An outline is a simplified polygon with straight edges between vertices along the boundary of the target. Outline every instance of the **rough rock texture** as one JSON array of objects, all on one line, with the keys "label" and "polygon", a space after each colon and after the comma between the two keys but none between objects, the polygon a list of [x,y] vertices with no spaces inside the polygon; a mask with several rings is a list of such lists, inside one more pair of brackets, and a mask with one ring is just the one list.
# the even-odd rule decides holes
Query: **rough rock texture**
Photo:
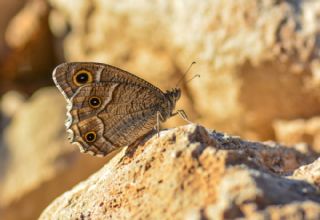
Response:
[{"label": "rough rock texture", "polygon": [[320,168],[319,170],[320,164],[320,158],[319,158],[311,164],[307,164],[309,165],[302,166],[298,169],[294,171],[292,178],[301,180],[306,181],[318,187],[319,192],[320,190]]},{"label": "rough rock texture", "polygon": [[1,107],[2,117],[0,118],[3,125],[1,129],[0,144],[0,219],[36,219],[44,208],[57,196],[92,173],[102,166],[109,158],[100,159],[81,154],[76,146],[71,146],[66,139],[64,123],[65,119],[65,100],[56,88],[44,88],[35,93],[30,99],[23,103],[21,95],[12,92],[4,96],[1,103]]},{"label": "rough rock texture", "polygon": [[[238,138],[224,135],[193,124],[161,132],[159,138],[155,135],[144,143],[134,149],[124,149],[99,171],[58,198],[41,214],[40,219],[216,219],[232,219],[236,218],[257,219],[278,219],[282,217],[286,219],[320,219],[320,192],[312,182],[290,178],[293,172],[301,165],[312,162],[306,155],[295,150],[274,144],[266,144],[244,141]],[[316,173],[319,168],[319,163],[315,161],[314,168],[307,170]]]},{"label": "rough rock texture", "polygon": [[265,139],[274,138],[273,122],[280,119],[310,118],[320,114],[320,97],[319,27],[320,1],[314,1],[242,0],[238,1],[230,0],[223,1],[219,0],[203,1],[191,0],[186,2],[180,1],[150,1],[146,0],[130,1],[105,0],[87,1],[74,1],[67,3],[62,0],[49,0],[53,8],[50,17],[51,28],[55,33],[66,34],[64,45],[67,60],[81,60],[106,62],[126,69],[139,75],[164,89],[174,87],[179,78],[193,60],[199,62],[192,70],[189,77],[198,72],[202,77],[182,86],[184,90],[179,106],[184,108],[192,120],[217,129],[239,134],[251,139]]}]

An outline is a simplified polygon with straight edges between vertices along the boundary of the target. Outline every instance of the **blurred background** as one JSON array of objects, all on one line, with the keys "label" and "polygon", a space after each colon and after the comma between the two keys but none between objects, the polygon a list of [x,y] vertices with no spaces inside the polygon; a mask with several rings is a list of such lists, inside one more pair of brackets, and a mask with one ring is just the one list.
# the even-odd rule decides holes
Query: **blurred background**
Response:
[{"label": "blurred background", "polygon": [[[150,1],[82,0],[67,1],[61,0],[0,0],[0,219],[36,219],[44,208],[56,197],[93,173],[111,158],[98,158],[80,153],[77,146],[68,144],[64,125],[66,109],[66,102],[54,85],[51,77],[52,71],[57,64],[67,61],[93,61],[107,63],[127,70],[145,79],[163,90],[173,88],[193,60],[197,62],[190,71],[189,78],[198,73],[202,77],[181,84],[183,95],[176,108],[184,109],[192,122],[246,139],[264,141],[273,140],[315,155],[320,154],[320,60],[319,56],[320,40],[320,1],[304,0],[229,0],[189,1],[177,0]],[[172,127],[185,124],[178,116],[169,120],[163,127]]]}]

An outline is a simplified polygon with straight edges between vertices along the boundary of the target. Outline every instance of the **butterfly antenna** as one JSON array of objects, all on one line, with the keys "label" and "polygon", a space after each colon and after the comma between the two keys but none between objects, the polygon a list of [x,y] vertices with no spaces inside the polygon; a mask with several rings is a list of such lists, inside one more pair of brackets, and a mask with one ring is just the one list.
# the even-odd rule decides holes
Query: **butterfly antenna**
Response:
[{"label": "butterfly antenna", "polygon": [[[177,88],[178,86],[182,81],[185,77],[186,75],[194,64],[196,64],[196,63],[194,60],[190,65],[186,71],[179,80],[176,85]],[[196,77],[197,75],[196,76],[192,78],[192,79]]]},{"label": "butterfly antenna", "polygon": [[188,83],[194,79],[199,77],[200,79],[200,74],[197,74],[195,75],[190,79],[185,82]]}]

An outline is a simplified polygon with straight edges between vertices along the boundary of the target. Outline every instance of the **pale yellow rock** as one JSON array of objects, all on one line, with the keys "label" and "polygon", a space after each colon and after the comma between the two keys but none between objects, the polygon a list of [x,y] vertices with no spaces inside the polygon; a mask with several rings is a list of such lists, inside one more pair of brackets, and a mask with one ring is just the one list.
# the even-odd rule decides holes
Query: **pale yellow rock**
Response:
[{"label": "pale yellow rock", "polygon": [[287,120],[279,120],[274,123],[274,127],[276,139],[281,142],[288,145],[293,145],[299,143],[303,143],[308,145],[309,151],[313,152],[320,153],[320,117],[314,117],[309,119],[303,120],[305,119]]},{"label": "pale yellow rock", "polygon": [[292,178],[300,180],[306,181],[316,186],[320,191],[320,158],[319,158],[312,163],[304,166],[301,166],[299,169],[295,170],[292,176]]},{"label": "pale yellow rock", "polygon": [[24,102],[25,100],[25,96],[22,94],[16,91],[9,91],[1,97],[0,108],[3,115],[8,118],[12,118],[16,112],[17,112]]},{"label": "pale yellow rock", "polygon": [[6,10],[1,10],[0,21],[0,28],[2,35],[1,33],[0,40],[0,52],[1,56],[3,56],[5,52],[4,48],[7,46],[7,42],[5,41],[5,37],[3,33],[5,33],[7,26],[10,21],[11,18],[22,8],[25,3],[25,0],[21,1],[22,0],[15,0],[11,1],[1,1],[0,4],[0,8]]},{"label": "pale yellow rock", "polygon": [[50,81],[50,73],[58,61],[57,54],[58,48],[55,46],[57,42],[54,40],[49,28],[48,22],[49,6],[46,0],[33,0],[29,1],[23,0],[15,0],[11,1],[2,1],[0,4],[0,29],[1,33],[0,40],[0,96],[11,90],[18,90],[30,95],[40,87],[45,85],[49,85]]},{"label": "pale yellow rock", "polygon": [[[194,124],[181,127],[161,132],[159,138],[155,135],[134,149],[124,149],[100,170],[89,178],[63,194],[47,207],[41,215],[39,219],[204,219],[234,219],[242,217],[249,218],[254,215],[261,215],[262,211],[282,214],[281,205],[292,206],[308,206],[304,202],[308,199],[314,203],[309,205],[314,209],[320,205],[320,195],[315,186],[307,182],[287,178],[285,174],[290,173],[309,160],[307,156],[293,149],[289,149],[278,145],[269,145],[256,142],[250,142],[211,131]],[[268,211],[272,207],[280,211]]]}]

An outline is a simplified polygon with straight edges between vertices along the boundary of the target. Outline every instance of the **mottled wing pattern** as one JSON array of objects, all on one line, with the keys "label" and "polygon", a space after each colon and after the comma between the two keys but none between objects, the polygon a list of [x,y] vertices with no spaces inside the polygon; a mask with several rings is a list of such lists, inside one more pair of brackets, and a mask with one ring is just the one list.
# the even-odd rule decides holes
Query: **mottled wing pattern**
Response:
[{"label": "mottled wing pattern", "polygon": [[106,64],[89,62],[73,62],[61,64],[53,70],[53,80],[60,91],[65,97],[68,103],[68,109],[66,126],[69,133],[71,142],[78,144],[83,152],[88,152],[95,155],[106,155],[110,152],[120,147],[132,144],[133,143],[150,132],[157,122],[157,112],[160,112],[163,120],[171,116],[171,112],[174,107],[176,101],[180,96],[180,90],[164,93],[159,89],[146,81],[130,73],[115,67]]},{"label": "mottled wing pattern", "polygon": [[[105,155],[122,146],[128,145],[134,142],[138,139],[146,135],[155,126],[157,118],[157,111],[165,112],[168,107],[168,103],[163,93],[155,93],[153,89],[148,87],[143,87],[134,83],[112,82],[102,82],[89,84],[82,87],[75,93],[71,100],[72,106],[70,110],[70,122],[68,126],[68,130],[71,135],[71,141],[80,144],[82,151],[100,155]],[[93,132],[97,135],[95,141],[89,143],[84,136],[89,132]],[[93,98],[101,100],[100,106],[90,106],[90,100]]]},{"label": "mottled wing pattern", "polygon": [[[101,63],[87,62],[70,62],[58,65],[53,72],[53,79],[60,92],[64,95],[67,100],[71,98],[80,87],[86,84],[89,84],[97,82],[107,82],[124,83],[128,83],[138,85],[142,87],[147,87],[152,90],[156,93],[162,93],[162,91],[148,82],[128,72],[113,66]],[[82,84],[77,84],[75,81],[75,75],[82,71],[87,72],[90,76],[90,80]]]}]

